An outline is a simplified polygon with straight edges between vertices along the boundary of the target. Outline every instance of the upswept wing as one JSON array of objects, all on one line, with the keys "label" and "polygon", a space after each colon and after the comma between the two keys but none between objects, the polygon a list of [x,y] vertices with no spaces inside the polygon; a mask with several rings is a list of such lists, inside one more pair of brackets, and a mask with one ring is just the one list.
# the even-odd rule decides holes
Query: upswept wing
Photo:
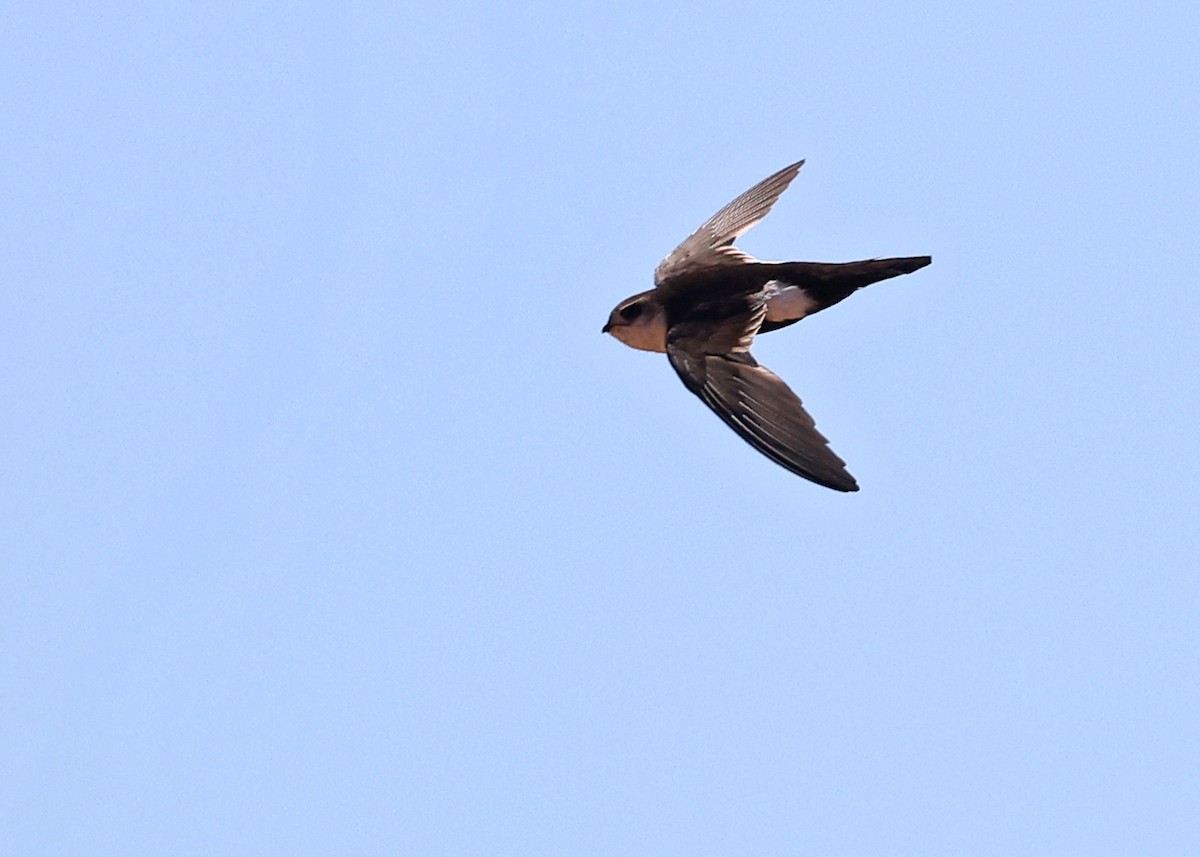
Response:
[{"label": "upswept wing", "polygon": [[731,246],[734,241],[766,217],[774,204],[796,176],[805,162],[801,160],[768,177],[736,198],[715,214],[661,261],[655,272],[656,285],[684,273],[705,267],[753,260],[750,256]]}]

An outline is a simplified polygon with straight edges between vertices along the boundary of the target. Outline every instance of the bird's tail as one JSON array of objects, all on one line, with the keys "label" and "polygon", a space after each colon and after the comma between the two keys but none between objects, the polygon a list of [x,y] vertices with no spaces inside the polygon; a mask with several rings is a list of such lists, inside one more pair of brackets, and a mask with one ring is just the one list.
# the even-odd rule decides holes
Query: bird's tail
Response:
[{"label": "bird's tail", "polygon": [[932,260],[930,256],[917,256],[896,258],[874,259],[842,263],[786,262],[771,264],[772,275],[789,285],[798,286],[811,298],[819,305],[807,314],[825,309],[843,300],[856,290],[880,281],[913,272],[930,264]]}]

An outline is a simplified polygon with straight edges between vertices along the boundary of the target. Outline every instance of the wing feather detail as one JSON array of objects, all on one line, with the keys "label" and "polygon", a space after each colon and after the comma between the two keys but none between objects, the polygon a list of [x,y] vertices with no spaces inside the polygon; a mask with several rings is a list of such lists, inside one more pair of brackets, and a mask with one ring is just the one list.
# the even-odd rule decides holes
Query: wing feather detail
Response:
[{"label": "wing feather detail", "polygon": [[830,449],[828,440],[816,429],[815,422],[804,408],[801,401],[782,379],[758,363],[748,352],[715,354],[691,350],[668,337],[667,353],[672,366],[685,385],[741,437],[757,450],[789,471],[831,489],[847,492],[858,491],[858,484],[846,469],[845,462]]},{"label": "wing feather detail", "polygon": [[660,284],[672,278],[701,268],[755,261],[752,257],[733,247],[734,241],[762,220],[794,179],[804,164],[803,159],[773,174],[740,195],[717,212],[661,261],[655,272],[655,283]]}]

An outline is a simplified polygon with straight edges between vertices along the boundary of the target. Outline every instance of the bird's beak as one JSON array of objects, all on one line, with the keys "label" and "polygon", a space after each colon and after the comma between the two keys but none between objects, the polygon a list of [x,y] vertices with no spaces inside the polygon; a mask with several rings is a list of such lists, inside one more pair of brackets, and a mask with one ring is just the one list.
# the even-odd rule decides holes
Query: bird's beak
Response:
[{"label": "bird's beak", "polygon": [[602,329],[602,334],[607,333],[611,330],[612,326],[611,322],[606,322]]}]

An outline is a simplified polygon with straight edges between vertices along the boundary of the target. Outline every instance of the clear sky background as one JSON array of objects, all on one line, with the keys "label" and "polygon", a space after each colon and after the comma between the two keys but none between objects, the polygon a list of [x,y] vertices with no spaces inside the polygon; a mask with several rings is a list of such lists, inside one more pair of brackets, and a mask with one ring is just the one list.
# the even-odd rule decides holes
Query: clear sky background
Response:
[{"label": "clear sky background", "polygon": [[[62,4],[16,0],[0,15],[0,671],[0,852],[17,855],[1013,855],[1200,854],[1200,372],[1200,160],[1200,13],[1194,3],[642,3]],[[746,446],[684,389],[662,356],[631,351],[599,331],[614,303],[649,286],[657,261],[721,204],[801,156],[809,163],[770,217],[741,243],[760,257],[825,261],[931,253],[932,267],[867,289],[828,313],[758,341],[754,353],[794,386],[863,487],[845,496],[793,477]]]}]

